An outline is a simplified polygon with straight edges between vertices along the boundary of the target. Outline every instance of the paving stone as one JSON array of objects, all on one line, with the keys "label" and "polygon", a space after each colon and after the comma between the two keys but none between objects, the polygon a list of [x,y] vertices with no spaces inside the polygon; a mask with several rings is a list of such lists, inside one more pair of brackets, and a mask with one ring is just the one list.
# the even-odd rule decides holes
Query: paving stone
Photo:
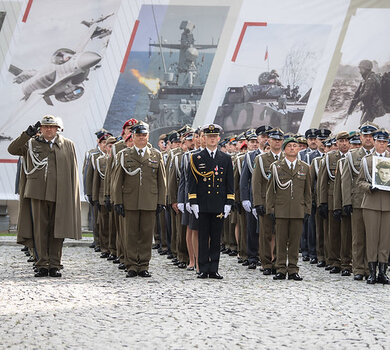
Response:
[{"label": "paving stone", "polygon": [[374,285],[353,281],[352,277],[332,276],[325,270],[301,261],[300,273],[304,278],[303,282],[287,281],[273,281],[271,277],[263,276],[258,269],[250,271],[237,263],[235,257],[221,256],[220,273],[224,276],[224,280],[197,280],[194,272],[179,269],[154,250],[150,270],[153,278],[143,279],[139,277],[130,279],[111,262],[99,258],[99,254],[85,246],[63,247],[63,278],[34,278],[32,267],[18,245],[0,245],[0,276],[1,286],[0,309],[0,349],[164,349],[273,349],[277,348],[296,349],[388,349],[390,313],[389,299],[390,286]]}]

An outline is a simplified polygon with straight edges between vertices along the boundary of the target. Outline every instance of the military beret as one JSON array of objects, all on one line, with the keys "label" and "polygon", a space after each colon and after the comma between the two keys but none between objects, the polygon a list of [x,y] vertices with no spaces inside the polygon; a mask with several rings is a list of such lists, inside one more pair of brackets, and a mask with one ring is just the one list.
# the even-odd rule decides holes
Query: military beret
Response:
[{"label": "military beret", "polygon": [[128,126],[133,126],[137,124],[138,122],[138,120],[133,118],[132,118],[128,120],[123,124],[122,130],[123,128],[123,130]]},{"label": "military beret", "polygon": [[296,138],[292,137],[289,137],[285,139],[282,145],[282,150],[284,151],[286,146],[288,145],[286,144],[293,143],[298,143],[298,140]]},{"label": "military beret", "polygon": [[317,133],[318,129],[314,128],[313,128],[306,130],[305,135],[306,138],[317,138]]}]

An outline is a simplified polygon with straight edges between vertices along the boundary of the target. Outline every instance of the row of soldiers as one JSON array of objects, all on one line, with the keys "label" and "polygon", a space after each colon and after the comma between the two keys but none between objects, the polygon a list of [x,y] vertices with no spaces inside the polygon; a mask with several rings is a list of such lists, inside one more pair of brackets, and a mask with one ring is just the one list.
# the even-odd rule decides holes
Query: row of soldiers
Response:
[{"label": "row of soldiers", "polygon": [[[219,144],[219,150],[230,155],[233,163],[235,200],[228,217],[224,222],[221,251],[232,256],[238,256],[238,261],[250,269],[256,269],[260,264],[263,275],[275,275],[274,279],[284,279],[287,271],[293,280],[301,280],[295,257],[291,255],[287,267],[276,260],[286,261],[286,251],[281,247],[288,245],[291,252],[299,245],[304,260],[330,271],[347,277],[353,272],[355,280],[362,280],[366,275],[368,283],[375,283],[377,265],[379,265],[379,282],[388,283],[386,272],[389,243],[380,231],[384,226],[371,225],[373,212],[386,222],[388,192],[372,187],[372,180],[367,176],[371,171],[372,163],[367,155],[381,150],[379,145],[388,147],[388,133],[373,123],[364,123],[358,132],[340,132],[332,138],[328,129],[308,129],[304,136],[285,133],[278,128],[263,126],[223,140]],[[206,147],[206,133],[221,129],[216,124],[206,128],[194,130],[187,126],[160,137],[159,144],[161,160],[161,173],[166,176],[166,195],[150,207],[158,205],[158,210],[148,223],[155,226],[143,229],[154,234],[155,248],[180,268],[202,272],[199,264],[198,239],[199,221],[191,204],[189,184],[193,178],[197,179],[203,173],[194,162],[193,156]],[[147,269],[150,256],[149,240],[140,249],[146,257],[136,256],[137,263],[129,263],[129,250],[136,249],[128,238],[124,216],[123,199],[115,201],[115,192],[123,192],[122,197],[127,196],[129,202],[137,203],[137,197],[126,193],[122,183],[119,191],[117,173],[124,172],[131,179],[137,175],[124,166],[122,153],[134,148],[134,136],[140,123],[131,118],[124,125],[120,141],[104,132],[98,133],[98,147],[88,152],[84,166],[85,190],[94,212],[95,251],[102,251],[101,257],[118,263],[120,269],[127,269],[129,277]],[[299,151],[290,179],[285,181],[277,173],[289,160],[277,164],[285,158],[285,147]],[[274,207],[269,207],[270,198],[277,192],[276,188],[289,192],[284,203],[275,203]],[[294,232],[299,228],[298,240],[285,232],[283,237],[275,233],[289,226]],[[296,191],[300,184],[299,179],[310,184],[310,191],[305,190],[302,199]],[[304,221],[284,223],[281,218],[293,215]],[[215,200],[218,192],[207,191]],[[294,205],[298,211],[294,214],[290,212]],[[364,157],[367,168],[360,166]],[[218,176],[218,170],[214,169],[213,177]],[[293,191],[294,177],[298,180]],[[160,162],[159,156],[155,156],[156,162]],[[210,190],[216,186],[213,180]],[[272,164],[276,169],[272,175]],[[283,208],[289,202],[290,208]],[[387,157],[388,153],[379,152]],[[139,200],[134,210],[139,207]],[[299,197],[302,203],[297,203]]]}]

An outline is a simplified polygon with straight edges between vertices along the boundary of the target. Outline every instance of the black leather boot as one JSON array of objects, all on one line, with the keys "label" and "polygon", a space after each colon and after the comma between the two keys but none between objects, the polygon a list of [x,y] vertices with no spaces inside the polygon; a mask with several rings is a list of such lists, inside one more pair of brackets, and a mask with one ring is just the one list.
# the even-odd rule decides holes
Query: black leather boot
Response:
[{"label": "black leather boot", "polygon": [[376,279],[376,274],[377,262],[370,262],[368,263],[369,271],[370,275],[369,276],[367,279],[367,284],[375,284],[377,280]]},{"label": "black leather boot", "polygon": [[386,274],[387,269],[388,265],[387,263],[379,263],[379,269],[377,281],[379,283],[386,284],[390,284],[390,280],[388,276]]}]

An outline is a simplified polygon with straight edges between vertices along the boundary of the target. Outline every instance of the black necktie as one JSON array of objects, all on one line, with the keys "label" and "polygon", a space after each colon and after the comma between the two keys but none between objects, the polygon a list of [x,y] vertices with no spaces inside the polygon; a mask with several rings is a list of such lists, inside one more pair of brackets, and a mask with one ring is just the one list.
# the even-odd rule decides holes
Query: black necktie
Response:
[{"label": "black necktie", "polygon": [[211,152],[210,156],[211,154],[211,158],[214,158],[214,152]]},{"label": "black necktie", "polygon": [[143,151],[142,149],[139,149],[138,154],[139,152],[140,157],[142,157]]},{"label": "black necktie", "polygon": [[279,157],[278,155],[275,155],[275,159],[276,161],[280,158]]}]

